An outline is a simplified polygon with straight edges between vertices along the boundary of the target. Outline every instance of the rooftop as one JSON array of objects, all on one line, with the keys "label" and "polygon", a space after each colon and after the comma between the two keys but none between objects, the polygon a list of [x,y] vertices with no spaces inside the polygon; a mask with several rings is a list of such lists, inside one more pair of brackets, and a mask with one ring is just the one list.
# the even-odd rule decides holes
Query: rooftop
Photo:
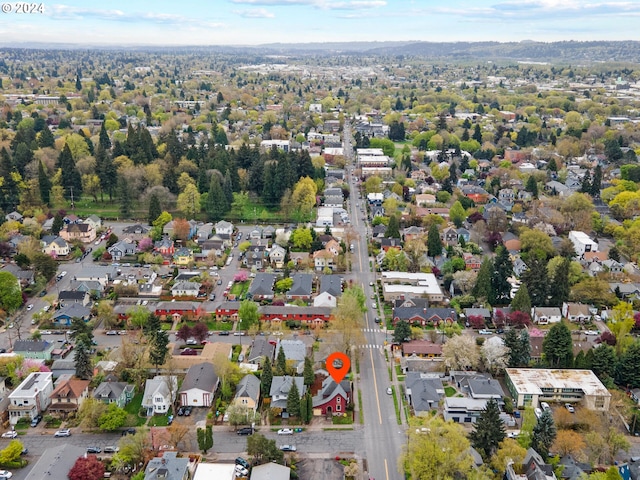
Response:
[{"label": "rooftop", "polygon": [[543,395],[543,389],[574,389],[582,391],[586,395],[610,396],[611,395],[606,388],[594,373],[590,370],[549,369],[506,368],[506,373],[516,390],[521,394]]}]

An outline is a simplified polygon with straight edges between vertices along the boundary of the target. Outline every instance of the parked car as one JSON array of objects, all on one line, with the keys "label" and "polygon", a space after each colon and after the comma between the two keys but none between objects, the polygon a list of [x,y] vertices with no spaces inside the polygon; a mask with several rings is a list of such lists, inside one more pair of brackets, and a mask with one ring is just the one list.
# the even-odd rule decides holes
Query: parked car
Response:
[{"label": "parked car", "polygon": [[33,304],[29,304],[27,307],[27,311],[28,311],[32,310],[34,306]]},{"label": "parked car", "polygon": [[12,472],[5,470],[0,470],[0,480],[7,480],[11,478],[12,478]]},{"label": "parked car", "polygon": [[104,449],[104,453],[116,453],[119,451],[119,447],[115,446],[106,446]]},{"label": "parked car", "polygon": [[194,339],[190,338],[191,339],[187,339],[186,342],[187,345],[196,345],[197,343],[198,342]]},{"label": "parked car", "polygon": [[237,435],[252,435],[253,433],[253,428],[249,427],[243,427],[245,428],[241,428],[236,431]]},{"label": "parked car", "polygon": [[177,415],[179,416],[183,416],[184,414],[185,408],[184,406],[180,406],[177,410]]},{"label": "parked car", "polygon": [[191,406],[187,406],[183,407],[185,408],[184,412],[184,416],[190,416],[193,409],[193,407]]},{"label": "parked car", "polygon": [[30,427],[35,427],[39,424],[42,419],[42,415],[37,414],[33,419],[32,418],[30,425],[32,426]]},{"label": "parked car", "polygon": [[15,439],[18,435],[16,431],[12,430],[10,431],[5,432],[0,436],[3,438]]},{"label": "parked car", "polygon": [[281,451],[286,452],[294,452],[297,450],[295,445],[283,445],[279,447]]},{"label": "parked car", "polygon": [[87,447],[87,453],[92,454],[98,454],[102,452],[101,448],[94,446],[89,446],[91,447]]},{"label": "parked car", "polygon": [[540,407],[544,410],[551,410],[551,409],[550,405],[546,402],[540,402]]},{"label": "parked car", "polygon": [[71,432],[70,429],[63,429],[56,431],[54,435],[56,437],[67,437],[71,436]]},{"label": "parked car", "polygon": [[184,348],[180,354],[180,355],[187,356],[195,356],[197,355],[197,351],[194,349],[188,348]]},{"label": "parked car", "polygon": [[241,457],[237,457],[235,460],[235,464],[238,465],[240,465],[245,468],[248,469],[250,468],[250,464],[243,458]]},{"label": "parked car", "polygon": [[235,467],[236,477],[243,476],[241,477],[245,477],[248,476],[249,472],[246,468],[240,465],[236,465]]},{"label": "parked car", "polygon": [[230,334],[230,332],[228,331],[220,331],[218,335],[221,336],[229,336]]},{"label": "parked car", "polygon": [[569,413],[575,413],[575,409],[571,404],[567,403],[566,402],[565,407]]},{"label": "parked car", "polygon": [[481,329],[480,331],[479,329],[479,334],[482,335],[492,335],[493,332],[490,330],[485,329]]},{"label": "parked car", "polygon": [[393,391],[391,387],[387,387],[386,392],[388,395],[392,395],[393,393]]},{"label": "parked car", "polygon": [[114,330],[111,330],[106,332],[106,335],[110,335],[110,336],[114,335],[118,335],[118,332]]},{"label": "parked car", "polygon": [[379,317],[375,317],[375,323],[381,323],[381,318]]},{"label": "parked car", "polygon": [[291,435],[294,433],[293,429],[287,428],[282,428],[284,429],[279,429],[277,432],[278,435]]}]

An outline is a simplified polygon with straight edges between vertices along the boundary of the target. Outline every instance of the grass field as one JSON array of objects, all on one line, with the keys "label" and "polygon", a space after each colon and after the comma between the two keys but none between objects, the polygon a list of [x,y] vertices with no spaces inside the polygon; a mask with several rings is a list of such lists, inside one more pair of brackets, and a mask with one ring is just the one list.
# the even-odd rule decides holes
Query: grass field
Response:
[{"label": "grass field", "polygon": [[446,386],[444,389],[446,397],[453,397],[456,393],[456,389],[450,386]]}]

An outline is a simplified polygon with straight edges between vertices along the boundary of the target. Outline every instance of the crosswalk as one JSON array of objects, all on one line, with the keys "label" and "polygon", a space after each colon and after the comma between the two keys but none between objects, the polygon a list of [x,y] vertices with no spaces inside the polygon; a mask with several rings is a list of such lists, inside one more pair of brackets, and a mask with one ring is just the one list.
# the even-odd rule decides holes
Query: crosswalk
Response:
[{"label": "crosswalk", "polygon": [[382,347],[382,345],[370,344],[366,344],[364,345],[360,345],[356,348],[365,349],[377,349]]},{"label": "crosswalk", "polygon": [[367,333],[384,333],[381,329],[367,328],[361,330],[364,332]]}]

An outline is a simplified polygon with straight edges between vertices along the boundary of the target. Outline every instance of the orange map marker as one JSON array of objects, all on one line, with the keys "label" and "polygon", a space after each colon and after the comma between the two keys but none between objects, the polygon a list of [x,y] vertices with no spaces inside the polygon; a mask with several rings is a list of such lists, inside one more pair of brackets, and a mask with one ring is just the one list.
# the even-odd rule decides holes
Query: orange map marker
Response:
[{"label": "orange map marker", "polygon": [[[350,369],[350,361],[349,357],[345,354],[340,352],[335,352],[328,356],[326,363],[326,368],[329,373],[333,379],[336,383],[340,383],[346,376]],[[333,364],[337,361],[343,365],[341,367],[337,367]]]}]

